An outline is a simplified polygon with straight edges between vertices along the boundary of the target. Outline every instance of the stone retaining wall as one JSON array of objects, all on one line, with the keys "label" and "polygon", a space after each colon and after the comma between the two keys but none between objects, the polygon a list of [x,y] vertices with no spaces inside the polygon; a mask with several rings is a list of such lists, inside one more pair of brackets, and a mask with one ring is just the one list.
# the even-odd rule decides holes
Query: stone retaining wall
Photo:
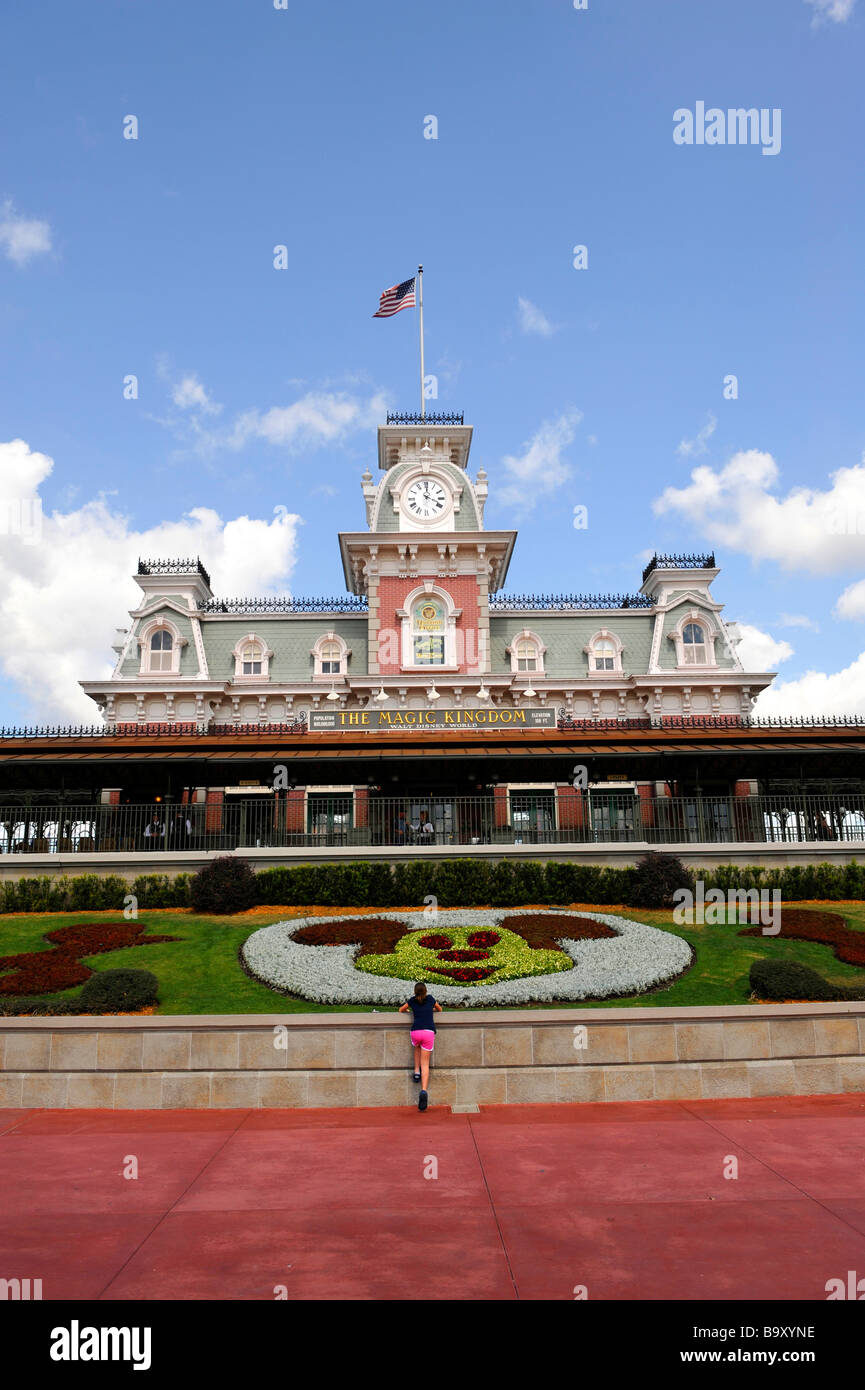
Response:
[{"label": "stone retaining wall", "polygon": [[[480,1104],[709,1098],[865,1091],[865,1003],[674,1009],[545,1010],[452,1012],[440,1019],[430,1089],[433,1103],[471,1107]],[[417,1093],[410,1076],[411,1053],[407,1025],[374,1013],[239,1016],[0,1018],[0,1106],[126,1108],[368,1106],[408,1104]]]}]

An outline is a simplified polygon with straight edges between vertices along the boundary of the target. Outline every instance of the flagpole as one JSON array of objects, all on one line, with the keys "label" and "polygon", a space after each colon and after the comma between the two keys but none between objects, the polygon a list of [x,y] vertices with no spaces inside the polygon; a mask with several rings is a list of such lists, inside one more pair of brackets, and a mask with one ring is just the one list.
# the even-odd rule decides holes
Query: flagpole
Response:
[{"label": "flagpole", "polygon": [[421,418],[425,418],[424,377],[424,340],[423,317],[423,292],[422,287],[423,265],[418,265],[418,281],[419,293],[418,300],[419,310],[420,356]]}]

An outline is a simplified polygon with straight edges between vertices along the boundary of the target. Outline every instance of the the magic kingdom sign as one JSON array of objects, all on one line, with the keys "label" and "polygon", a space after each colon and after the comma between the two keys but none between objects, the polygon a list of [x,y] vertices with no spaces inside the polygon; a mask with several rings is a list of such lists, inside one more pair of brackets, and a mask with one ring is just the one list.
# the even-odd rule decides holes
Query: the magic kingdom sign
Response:
[{"label": "the magic kingdom sign", "polygon": [[556,714],[554,709],[493,708],[455,709],[334,711],[311,712],[309,718],[310,732],[339,731],[349,732],[406,729],[502,728],[506,729],[551,728],[556,727]]}]

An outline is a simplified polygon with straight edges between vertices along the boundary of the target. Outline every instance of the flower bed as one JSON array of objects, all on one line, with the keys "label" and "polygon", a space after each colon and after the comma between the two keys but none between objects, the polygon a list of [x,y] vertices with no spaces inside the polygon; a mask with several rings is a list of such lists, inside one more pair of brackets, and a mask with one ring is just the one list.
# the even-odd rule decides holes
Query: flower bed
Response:
[{"label": "flower bed", "polygon": [[13,971],[0,977],[0,994],[9,996],[50,994],[71,988],[86,981],[93,973],[91,968],[81,963],[81,958],[132,946],[170,942],[179,939],[168,935],[145,936],[146,927],[143,923],[125,922],[121,923],[101,922],[94,924],[82,924],[56,929],[45,934],[45,939],[52,943],[53,949],[39,952],[22,952],[0,957],[0,971]]},{"label": "flower bed", "polygon": [[[466,947],[466,942],[481,934],[456,925],[446,933],[422,934],[407,929],[391,953],[369,954],[357,959],[357,968],[370,974],[400,978],[422,979],[433,984],[453,982],[468,984],[489,980],[495,982],[573,969],[572,960],[559,948],[534,950],[521,935],[504,930],[483,934],[497,939],[486,949]],[[468,964],[479,960],[487,962],[482,967]],[[428,945],[432,942],[445,942],[445,947]]]},{"label": "flower bed", "polygon": [[[376,941],[377,966],[384,958],[389,974],[371,972],[373,951],[359,952],[363,927],[369,918],[339,923],[340,939],[334,944],[302,944],[310,926],[332,934],[334,923],[315,919],[294,919],[254,931],[242,947],[242,960],[250,973],[275,990],[325,1004],[401,1004],[412,991],[414,980],[421,978],[434,983],[433,974],[416,975],[407,967],[415,946],[430,955],[421,935],[404,947],[406,964],[399,966],[396,948],[407,933],[446,937],[449,945],[435,949],[450,950],[455,937],[465,941],[478,930],[521,937],[524,945],[533,946],[524,933],[534,929],[552,934],[555,945],[533,949],[570,962],[563,969],[498,979],[490,983],[436,983],[435,994],[443,1005],[503,1005],[618,997],[642,993],[681,975],[694,960],[690,946],[679,935],[609,914],[566,912],[512,913],[502,910],[452,910],[440,910],[436,919],[440,932],[430,933],[429,916],[423,911],[381,914],[378,922],[387,922],[389,936],[397,936],[391,953],[385,948],[380,930]],[[518,933],[511,929],[515,919],[524,928]]]},{"label": "flower bed", "polygon": [[[850,929],[840,914],[785,907],[782,905],[780,912],[780,931],[773,940],[794,939],[816,942],[832,946],[837,959],[852,966],[865,967],[865,933]],[[763,926],[755,926],[739,932],[739,936],[759,936],[763,934]],[[750,920],[755,920],[752,914]]]}]

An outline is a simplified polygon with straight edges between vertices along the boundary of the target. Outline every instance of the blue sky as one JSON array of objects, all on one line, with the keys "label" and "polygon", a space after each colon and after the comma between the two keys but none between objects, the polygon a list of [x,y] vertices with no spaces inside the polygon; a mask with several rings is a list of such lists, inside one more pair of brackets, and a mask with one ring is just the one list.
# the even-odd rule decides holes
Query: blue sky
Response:
[{"label": "blue sky", "polygon": [[[865,419],[863,415],[863,222],[861,76],[865,63],[865,0],[591,1],[579,12],[569,0],[304,5],[260,0],[70,6],[51,0],[3,16],[4,81],[0,102],[0,495],[12,520],[41,496],[40,534],[7,520],[0,535],[0,722],[89,716],[75,681],[106,670],[113,636],[139,592],[127,578],[137,553],[202,553],[218,593],[337,593],[343,588],[335,532],[364,525],[359,473],[376,462],[374,428],[386,409],[418,408],[417,314],[373,320],[380,291],[425,264],[426,369],[439,378],[437,408],[463,410],[476,429],[471,463],[491,476],[487,524],[520,529],[509,590],[636,590],[647,551],[715,549],[722,571],[716,595],[744,627],[752,668],[780,670],[772,710],[865,711]],[[676,145],[674,111],[705,107],[781,110],[781,151],[767,156],[760,145]],[[588,529],[573,528],[574,505],[588,506]],[[573,246],[588,247],[588,269],[573,268]],[[138,139],[123,139],[125,116],[138,117]],[[288,247],[288,268],[274,269],[273,247]],[[138,399],[123,399],[127,375],[138,377]],[[737,376],[738,399],[724,399],[724,378]],[[438,119],[438,139],[423,138],[427,115]]]}]

